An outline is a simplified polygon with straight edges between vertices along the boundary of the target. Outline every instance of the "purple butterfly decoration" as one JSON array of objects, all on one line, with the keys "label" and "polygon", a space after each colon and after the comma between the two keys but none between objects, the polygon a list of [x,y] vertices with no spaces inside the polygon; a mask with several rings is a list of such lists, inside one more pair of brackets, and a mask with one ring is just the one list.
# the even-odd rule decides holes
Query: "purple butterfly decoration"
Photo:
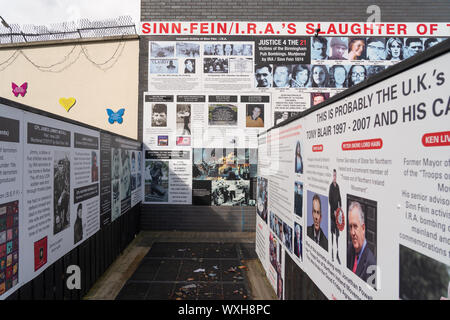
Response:
[{"label": "purple butterfly decoration", "polygon": [[24,83],[20,86],[16,85],[13,81],[12,84],[12,91],[16,98],[17,97],[20,95],[22,95],[23,98],[27,92],[27,88],[28,86],[27,82]]}]

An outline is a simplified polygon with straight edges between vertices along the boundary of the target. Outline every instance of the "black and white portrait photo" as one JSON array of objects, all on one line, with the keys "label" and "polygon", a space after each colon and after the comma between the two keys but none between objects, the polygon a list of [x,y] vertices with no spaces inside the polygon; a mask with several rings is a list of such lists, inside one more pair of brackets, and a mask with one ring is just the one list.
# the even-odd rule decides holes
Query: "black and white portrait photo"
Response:
[{"label": "black and white portrait photo", "polygon": [[405,39],[404,52],[404,57],[405,59],[413,56],[419,53],[423,52],[424,48],[423,41],[421,38],[414,37],[412,38],[407,38]]},{"label": "black and white portrait photo", "polygon": [[348,66],[344,65],[334,65],[329,68],[329,74],[328,87],[331,88],[340,88],[342,89],[347,88],[348,84]]},{"label": "black and white portrait photo", "polygon": [[228,43],[223,45],[223,53],[225,56],[229,56],[234,54],[233,51],[234,44]]},{"label": "black and white portrait photo", "polygon": [[121,165],[120,160],[120,150],[117,148],[112,148],[111,152],[112,156],[111,175],[113,180],[121,178],[120,177],[120,169]]},{"label": "black and white portrait photo", "polygon": [[322,88],[327,87],[328,83],[329,74],[328,71],[327,66],[323,65],[314,65],[312,66],[311,67],[311,86],[314,87]]},{"label": "black and white portrait photo", "polygon": [[152,119],[151,121],[152,127],[166,127],[167,125],[167,105],[158,103],[152,105]]},{"label": "black and white portrait photo", "polygon": [[261,88],[267,88],[272,87],[273,83],[273,76],[272,72],[273,68],[272,65],[268,64],[260,64],[255,66],[255,73],[256,87]]},{"label": "black and white portrait photo", "polygon": [[185,59],[184,64],[184,73],[186,74],[195,73],[195,66],[196,60],[194,59]]},{"label": "black and white portrait photo", "polygon": [[385,60],[386,58],[386,51],[385,49],[386,39],[381,37],[371,37],[366,39],[366,51],[367,59],[371,61],[376,61]]},{"label": "black and white portrait photo", "polygon": [[404,39],[402,38],[397,37],[393,37],[387,39],[385,47],[386,53],[385,52],[386,60],[395,61],[400,61],[404,59]]},{"label": "black and white portrait photo", "polygon": [[349,70],[348,77],[348,86],[349,88],[362,82],[366,80],[367,78],[367,71],[366,66],[362,65],[352,65]]},{"label": "black and white portrait photo", "polygon": [[83,223],[82,216],[83,208],[82,203],[79,203],[77,207],[77,214],[76,219],[74,225],[74,245],[83,239]]},{"label": "black and white portrait photo", "polygon": [[281,239],[288,250],[291,252],[293,251],[292,240],[292,229],[289,225],[284,222],[283,223],[283,233],[284,239]]},{"label": "black and white portrait photo", "polygon": [[298,64],[300,65],[295,65],[293,66],[291,83],[291,87],[300,88],[306,88],[311,86],[310,79],[310,70],[308,65],[304,65]]},{"label": "black and white portrait photo", "polygon": [[324,60],[327,58],[328,44],[327,38],[321,37],[313,37],[311,43],[311,60]]},{"label": "black and white portrait photo", "polygon": [[56,234],[70,226],[70,211],[69,207],[70,201],[70,153],[62,151],[54,151],[54,172],[53,176],[54,180],[54,202],[53,200],[54,208],[54,223],[53,234]]},{"label": "black and white portrait photo", "polygon": [[291,65],[275,65],[273,71],[273,87],[285,88],[291,86],[291,82],[292,70]]}]

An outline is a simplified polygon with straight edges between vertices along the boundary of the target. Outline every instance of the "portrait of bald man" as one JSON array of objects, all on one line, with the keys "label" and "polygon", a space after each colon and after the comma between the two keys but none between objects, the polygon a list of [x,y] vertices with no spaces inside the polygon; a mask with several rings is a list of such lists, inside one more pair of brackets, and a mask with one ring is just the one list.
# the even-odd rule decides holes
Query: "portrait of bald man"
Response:
[{"label": "portrait of bald man", "polygon": [[347,267],[354,273],[367,283],[368,278],[373,275],[376,269],[371,269],[376,266],[376,259],[368,244],[366,237],[366,231],[367,231],[364,212],[360,203],[356,201],[350,203],[348,211],[348,228],[351,241],[347,249]]}]

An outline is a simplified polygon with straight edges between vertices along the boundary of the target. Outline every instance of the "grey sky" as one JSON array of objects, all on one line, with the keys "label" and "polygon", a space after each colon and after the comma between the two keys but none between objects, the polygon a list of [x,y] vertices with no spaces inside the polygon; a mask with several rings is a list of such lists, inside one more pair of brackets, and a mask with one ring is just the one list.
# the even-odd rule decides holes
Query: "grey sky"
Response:
[{"label": "grey sky", "polygon": [[0,15],[10,24],[16,24],[23,25],[27,24],[46,25],[53,23],[71,21],[76,21],[81,18],[87,18],[91,20],[101,20],[126,15],[130,15],[135,23],[139,25],[140,17],[140,0],[0,0]]}]

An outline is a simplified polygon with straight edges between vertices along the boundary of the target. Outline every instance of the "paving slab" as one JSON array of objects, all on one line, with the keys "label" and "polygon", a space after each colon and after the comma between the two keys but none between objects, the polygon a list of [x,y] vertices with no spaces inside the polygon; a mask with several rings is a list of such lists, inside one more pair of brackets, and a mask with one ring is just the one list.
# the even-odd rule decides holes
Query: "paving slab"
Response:
[{"label": "paving slab", "polygon": [[255,252],[255,232],[187,232],[147,231],[140,233],[135,239],[106,271],[84,298],[91,300],[198,300],[271,300],[277,298],[267,279]]}]

